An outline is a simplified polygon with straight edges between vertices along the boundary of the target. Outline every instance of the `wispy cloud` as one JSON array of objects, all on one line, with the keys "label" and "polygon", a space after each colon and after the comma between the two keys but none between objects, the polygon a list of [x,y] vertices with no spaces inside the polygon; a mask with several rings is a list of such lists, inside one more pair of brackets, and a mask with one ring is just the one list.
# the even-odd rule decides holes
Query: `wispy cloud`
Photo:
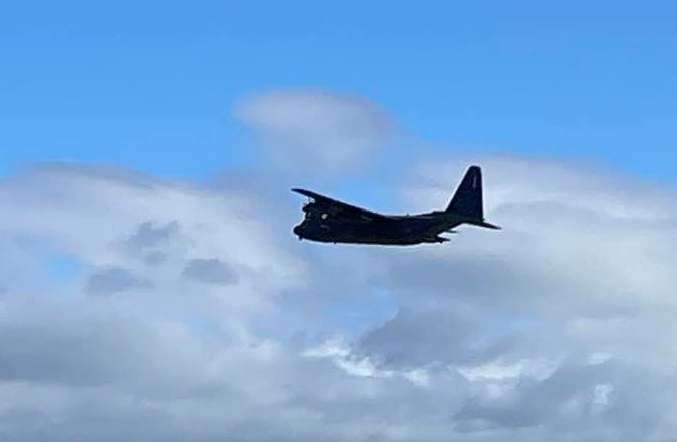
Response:
[{"label": "wispy cloud", "polygon": [[318,174],[329,174],[348,171],[361,165],[388,142],[393,134],[393,126],[388,116],[375,104],[361,97],[340,94],[318,89],[293,89],[254,95],[241,101],[234,114],[255,132],[276,164],[286,169],[305,169]]}]

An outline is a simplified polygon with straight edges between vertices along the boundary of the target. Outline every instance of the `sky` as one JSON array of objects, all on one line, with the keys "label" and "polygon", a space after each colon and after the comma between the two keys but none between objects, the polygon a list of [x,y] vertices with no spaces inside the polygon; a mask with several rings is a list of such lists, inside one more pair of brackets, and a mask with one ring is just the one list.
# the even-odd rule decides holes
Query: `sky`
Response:
[{"label": "sky", "polygon": [[404,129],[437,144],[444,150],[460,147],[476,151],[523,153],[552,156],[582,156],[627,170],[670,179],[676,152],[673,133],[677,36],[674,25],[677,12],[673,2],[652,2],[641,7],[617,2],[574,2],[564,7],[535,2],[458,4],[446,2],[424,2],[419,5],[350,2],[321,6],[311,2],[199,2],[192,4],[145,2],[141,5],[122,1],[108,7],[87,2],[24,3],[5,6],[0,33],[2,82],[0,112],[5,122],[0,143],[3,170],[10,171],[36,160],[68,160],[115,163],[170,176],[203,176],[228,166],[252,162],[246,147],[246,132],[230,112],[234,104],[249,94],[282,88],[314,87],[366,97],[383,106]]},{"label": "sky", "polygon": [[[347,441],[677,441],[677,337],[674,268],[677,264],[677,144],[677,7],[671,2],[568,2],[565,6],[534,2],[343,2],[329,5],[312,2],[118,2],[109,5],[68,2],[16,2],[0,12],[0,402],[0,439],[4,441]],[[306,187],[392,214],[444,208],[469,163],[484,167],[486,218],[504,227],[499,233],[464,227],[445,244],[398,248],[323,245],[295,239],[291,231],[303,202],[289,188]]]}]

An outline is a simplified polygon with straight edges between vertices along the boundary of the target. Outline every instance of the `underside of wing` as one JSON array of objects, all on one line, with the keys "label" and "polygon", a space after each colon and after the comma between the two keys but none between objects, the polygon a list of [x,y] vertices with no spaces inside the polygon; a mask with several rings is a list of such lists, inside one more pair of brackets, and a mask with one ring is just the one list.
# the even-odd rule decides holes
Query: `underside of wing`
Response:
[{"label": "underside of wing", "polygon": [[331,214],[335,216],[357,217],[366,220],[370,220],[387,219],[384,215],[379,214],[360,207],[349,204],[305,189],[293,188],[291,190],[314,200],[314,204],[316,204]]}]

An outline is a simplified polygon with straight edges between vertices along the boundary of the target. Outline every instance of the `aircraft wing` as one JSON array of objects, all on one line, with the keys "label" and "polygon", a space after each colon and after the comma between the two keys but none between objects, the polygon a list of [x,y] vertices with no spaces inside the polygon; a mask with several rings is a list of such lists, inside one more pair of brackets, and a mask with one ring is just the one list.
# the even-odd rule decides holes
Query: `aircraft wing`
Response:
[{"label": "aircraft wing", "polygon": [[387,217],[360,207],[349,204],[308,190],[297,188],[293,188],[292,191],[308,197],[314,200],[318,204],[328,206],[328,211],[335,216],[340,216],[360,218],[367,221],[388,219]]}]

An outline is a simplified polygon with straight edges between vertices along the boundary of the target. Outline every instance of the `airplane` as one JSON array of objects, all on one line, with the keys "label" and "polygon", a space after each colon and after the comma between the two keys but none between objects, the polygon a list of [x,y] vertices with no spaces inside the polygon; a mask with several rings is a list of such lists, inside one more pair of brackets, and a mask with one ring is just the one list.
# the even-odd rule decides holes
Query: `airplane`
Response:
[{"label": "airplane", "polygon": [[304,220],[292,230],[300,240],[305,239],[318,242],[335,243],[390,245],[404,246],[426,243],[442,243],[450,240],[439,235],[446,233],[458,233],[453,229],[463,224],[467,224],[490,229],[501,230],[498,226],[485,222],[483,211],[482,178],[481,167],[471,166],[467,171],[446,209],[442,211],[436,211],[415,215],[384,215],[325,196],[312,191],[294,187],[292,191],[308,197],[311,201],[304,205],[302,209],[305,214]]}]

